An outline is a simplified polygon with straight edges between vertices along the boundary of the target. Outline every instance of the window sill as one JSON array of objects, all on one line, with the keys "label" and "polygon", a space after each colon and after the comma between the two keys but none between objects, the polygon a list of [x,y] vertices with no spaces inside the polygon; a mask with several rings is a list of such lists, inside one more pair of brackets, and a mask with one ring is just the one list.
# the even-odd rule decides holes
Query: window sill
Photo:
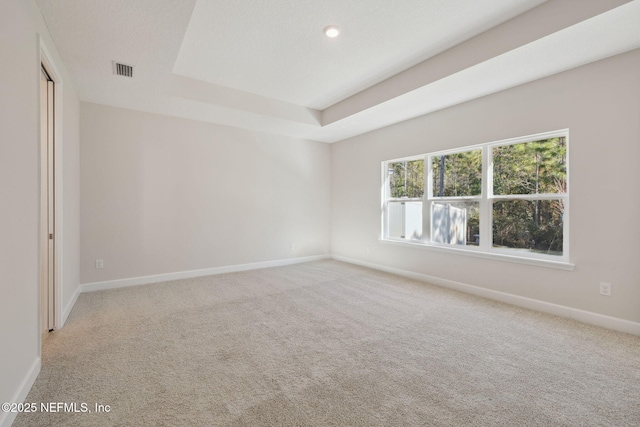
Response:
[{"label": "window sill", "polygon": [[388,239],[378,239],[383,243],[397,246],[414,247],[437,252],[495,260],[531,265],[540,267],[557,269],[571,271],[575,269],[575,264],[564,261],[559,261],[543,259],[522,257],[508,254],[483,252],[475,250],[441,246],[413,241],[404,241]]}]

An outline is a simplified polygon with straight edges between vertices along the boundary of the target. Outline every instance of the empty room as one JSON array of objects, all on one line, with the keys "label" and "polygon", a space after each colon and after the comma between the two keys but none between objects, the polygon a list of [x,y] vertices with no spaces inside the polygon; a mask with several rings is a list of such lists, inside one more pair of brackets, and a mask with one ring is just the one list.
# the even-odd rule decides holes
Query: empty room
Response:
[{"label": "empty room", "polygon": [[0,426],[640,426],[640,0],[322,0],[1,0],[0,5],[0,224]]}]

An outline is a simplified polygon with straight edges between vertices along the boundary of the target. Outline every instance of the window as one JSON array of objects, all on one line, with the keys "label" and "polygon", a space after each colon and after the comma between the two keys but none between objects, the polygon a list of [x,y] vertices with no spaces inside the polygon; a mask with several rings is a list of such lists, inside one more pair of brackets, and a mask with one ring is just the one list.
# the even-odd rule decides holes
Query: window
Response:
[{"label": "window", "polygon": [[388,185],[387,212],[386,216],[388,223],[387,227],[389,237],[403,239],[422,240],[422,210],[424,190],[424,161],[420,159],[406,159],[398,162],[387,162]]},{"label": "window", "polygon": [[503,141],[384,162],[383,235],[386,240],[409,241],[435,247],[460,249],[479,253],[568,262],[568,187],[567,154],[568,131],[559,131]]},{"label": "window", "polygon": [[431,168],[429,172],[431,186],[429,192],[431,242],[459,245],[478,245],[480,232],[480,203],[482,196],[482,150],[477,148],[472,150],[445,154],[439,154],[427,156]]}]

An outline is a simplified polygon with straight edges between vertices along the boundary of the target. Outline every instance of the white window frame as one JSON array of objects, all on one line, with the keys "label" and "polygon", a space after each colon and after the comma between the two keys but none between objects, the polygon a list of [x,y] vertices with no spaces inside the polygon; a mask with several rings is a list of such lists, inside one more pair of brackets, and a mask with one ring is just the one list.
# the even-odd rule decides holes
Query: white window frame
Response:
[{"label": "white window frame", "polygon": [[[569,270],[573,269],[574,265],[570,263],[569,240],[570,203],[569,142],[569,129],[564,129],[468,146],[391,160],[382,162],[383,179],[382,204],[382,220],[381,241],[395,244],[408,245],[439,251],[492,259],[498,259],[508,261]],[[520,195],[493,195],[493,148],[553,138],[555,137],[565,137],[566,149],[566,193]],[[563,255],[550,255],[513,249],[493,247],[492,218],[493,202],[503,200],[562,200],[564,204],[563,233]],[[389,183],[388,164],[397,162],[417,160],[421,159],[425,162],[424,193],[422,204],[423,220],[423,239],[419,241],[406,239],[389,237],[388,230],[387,206],[389,201],[400,200],[389,197]],[[476,196],[444,197],[433,197],[433,175],[432,158],[456,153],[472,151],[482,149],[482,187],[481,194]],[[479,202],[480,218],[480,241],[478,246],[456,245],[431,242],[431,207],[433,203],[440,202],[452,203],[474,201]]]}]

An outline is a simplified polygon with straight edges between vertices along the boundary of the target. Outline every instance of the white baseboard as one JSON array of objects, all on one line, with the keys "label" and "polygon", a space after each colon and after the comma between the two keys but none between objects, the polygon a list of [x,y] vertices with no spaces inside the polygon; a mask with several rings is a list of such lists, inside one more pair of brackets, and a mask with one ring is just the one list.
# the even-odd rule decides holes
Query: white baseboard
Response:
[{"label": "white baseboard", "polygon": [[[18,388],[12,399],[7,403],[21,403],[25,401],[29,392],[40,372],[41,366],[41,359],[38,357],[33,363],[30,369]],[[0,411],[0,427],[10,427],[15,420],[18,414],[17,412],[6,412]]]},{"label": "white baseboard", "polygon": [[390,273],[447,288],[530,309],[576,320],[585,323],[640,336],[640,323],[573,308],[543,301],[492,290],[446,279],[372,263],[332,254],[333,259]]},{"label": "white baseboard", "polygon": [[195,270],[170,273],[138,277],[123,279],[82,284],[80,287],[80,292],[87,292],[148,284],[212,275],[244,271],[265,268],[283,266],[332,258],[327,254],[325,255],[312,256],[244,264],[227,266]]},{"label": "white baseboard", "polygon": [[63,327],[65,324],[71,311],[73,308],[81,292],[81,286],[78,286],[71,300],[66,306],[63,310],[62,315],[61,323],[60,327]]}]

